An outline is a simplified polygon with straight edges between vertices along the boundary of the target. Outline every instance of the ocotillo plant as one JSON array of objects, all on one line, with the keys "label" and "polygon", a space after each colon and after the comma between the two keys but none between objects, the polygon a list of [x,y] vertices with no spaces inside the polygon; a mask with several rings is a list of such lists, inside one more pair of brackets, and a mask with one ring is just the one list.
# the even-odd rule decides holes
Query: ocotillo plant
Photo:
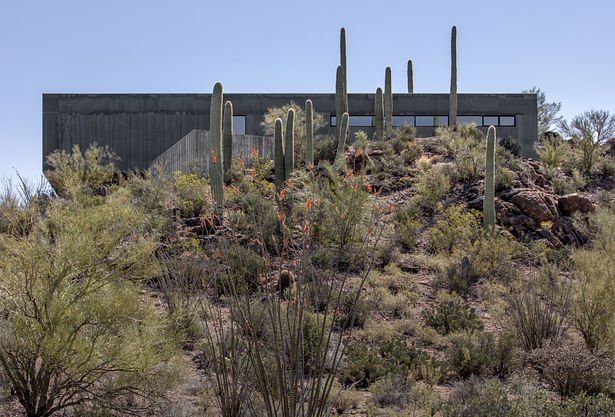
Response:
[{"label": "ocotillo plant", "polygon": [[282,129],[282,120],[279,118],[277,118],[274,123],[274,145],[275,151],[274,159],[275,181],[276,191],[280,193],[280,190],[284,188],[285,178],[285,166],[284,147],[284,143]]},{"label": "ocotillo plant", "polygon": [[342,117],[340,125],[340,129],[338,137],[338,143],[337,150],[333,166],[335,170],[339,170],[344,159],[344,150],[348,132],[349,116],[347,112],[345,112]]},{"label": "ocotillo plant", "polygon": [[456,26],[453,26],[451,33],[451,81],[450,85],[449,106],[449,126],[456,127],[457,107],[457,65],[456,60],[457,56],[456,51],[456,41],[457,33]]},{"label": "ocotillo plant", "polygon": [[313,149],[313,105],[311,100],[307,99],[305,103],[305,111],[306,139],[306,154],[305,159],[306,167],[309,167],[314,164]]},{"label": "ocotillo plant", "polygon": [[386,67],[385,73],[384,110],[385,114],[386,134],[388,140],[392,137],[392,119],[393,103],[392,96],[391,73],[391,67]]},{"label": "ocotillo plant", "polygon": [[336,94],[335,98],[336,116],[336,123],[338,136],[339,136],[340,126],[340,121],[343,114],[346,110],[345,109],[346,106],[344,100],[344,71],[341,65],[337,67],[336,76]]},{"label": "ocotillo plant", "polygon": [[294,135],[295,113],[294,109],[290,108],[287,113],[286,128],[285,144],[284,148],[285,170],[284,176],[286,181],[290,176],[294,169]]},{"label": "ocotillo plant", "polygon": [[413,73],[412,60],[408,60],[407,69],[408,94],[413,94]]},{"label": "ocotillo plant", "polygon": [[376,140],[381,142],[384,138],[383,132],[384,128],[384,110],[383,95],[382,88],[378,87],[376,91],[375,98],[375,119],[374,117],[375,124]]},{"label": "ocotillo plant", "polygon": [[494,201],[495,195],[494,185],[495,179],[495,148],[496,130],[494,126],[490,126],[488,130],[487,140],[486,159],[485,181],[485,185],[483,207],[483,222],[484,228],[490,231],[493,231],[495,227],[495,205]]},{"label": "ocotillo plant", "polygon": [[215,211],[216,222],[222,223],[222,210],[224,198],[223,177],[224,179],[223,170],[222,135],[222,103],[223,99],[222,84],[217,82],[214,86],[211,98],[210,111],[210,131],[211,147],[209,168],[211,189],[213,194],[216,206]]},{"label": "ocotillo plant", "polygon": [[223,158],[224,178],[227,182],[229,178],[229,173],[231,168],[232,158],[233,132],[233,110],[231,101],[226,101],[224,108],[223,140]]}]

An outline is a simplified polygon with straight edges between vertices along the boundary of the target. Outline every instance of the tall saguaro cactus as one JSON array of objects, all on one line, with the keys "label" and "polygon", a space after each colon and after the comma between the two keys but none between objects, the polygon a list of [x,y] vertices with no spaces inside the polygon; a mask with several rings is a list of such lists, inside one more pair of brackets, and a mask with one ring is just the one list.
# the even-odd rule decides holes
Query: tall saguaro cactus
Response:
[{"label": "tall saguaro cactus", "polygon": [[275,181],[276,191],[278,192],[284,187],[285,179],[285,167],[284,146],[284,142],[282,130],[282,120],[279,118],[277,118],[274,123],[274,167]]},{"label": "tall saguaro cactus", "polygon": [[[343,93],[346,98],[347,96],[347,74],[346,51],[346,34],[345,29],[343,26],[340,30],[340,65],[343,69]],[[344,111],[348,112],[347,103],[347,98],[346,100],[346,106]]]},{"label": "tall saguaro cactus", "polygon": [[335,98],[336,116],[336,124],[338,136],[339,136],[340,126],[341,117],[345,111],[344,94],[344,71],[341,65],[337,67],[336,76],[336,94]]},{"label": "tall saguaro cactus", "polygon": [[392,120],[393,106],[392,93],[391,68],[386,66],[385,75],[385,85],[384,110],[385,114],[386,134],[388,140],[392,137]]},{"label": "tall saguaro cactus", "polygon": [[451,80],[450,84],[449,107],[449,126],[456,127],[457,109],[457,60],[456,45],[457,31],[456,26],[453,26],[451,33]]},{"label": "tall saguaro cactus", "polygon": [[233,109],[231,101],[226,101],[224,108],[223,140],[223,163],[224,177],[225,181],[228,181],[230,171],[232,162],[233,129]]},{"label": "tall saguaro cactus", "polygon": [[376,91],[375,98],[375,117],[374,119],[375,123],[376,141],[383,141],[384,137],[384,112],[383,93],[382,88],[378,87]]},{"label": "tall saguaro cactus", "polygon": [[305,109],[306,141],[306,150],[305,161],[307,168],[314,164],[313,147],[313,105],[311,100],[307,99],[305,103]]},{"label": "tall saguaro cactus", "polygon": [[337,170],[340,168],[345,156],[344,151],[348,133],[349,115],[347,112],[344,112],[340,125],[340,129],[338,137],[338,143],[337,150],[334,162],[334,169]]},{"label": "tall saguaro cactus", "polygon": [[484,228],[490,231],[493,231],[495,227],[495,191],[494,187],[495,179],[495,151],[496,129],[494,126],[490,126],[488,130],[487,140],[486,159],[485,181],[485,185],[483,207],[483,224]]},{"label": "tall saguaro cactus", "polygon": [[222,116],[223,112],[222,105],[223,99],[222,84],[218,81],[214,86],[210,106],[210,135],[211,147],[209,169],[211,187],[216,206],[215,211],[216,221],[222,223],[222,210],[224,198],[223,177],[224,179],[223,165],[222,140]]},{"label": "tall saguaro cactus", "polygon": [[294,109],[290,108],[287,113],[286,128],[285,144],[284,148],[285,170],[284,176],[285,180],[289,178],[294,169],[294,135],[295,113]]},{"label": "tall saguaro cactus", "polygon": [[407,74],[408,92],[409,94],[413,94],[413,67],[412,60],[408,60],[407,69]]}]

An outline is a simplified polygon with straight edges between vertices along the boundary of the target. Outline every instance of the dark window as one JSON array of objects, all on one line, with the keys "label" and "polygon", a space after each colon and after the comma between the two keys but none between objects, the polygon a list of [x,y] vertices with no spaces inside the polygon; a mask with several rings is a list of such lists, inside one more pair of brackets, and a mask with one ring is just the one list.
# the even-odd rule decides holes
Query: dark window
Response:
[{"label": "dark window", "polygon": [[457,119],[457,123],[460,124],[469,124],[473,123],[477,126],[482,126],[482,116],[458,116]]},{"label": "dark window", "polygon": [[245,134],[246,130],[246,116],[235,116],[234,114],[233,119],[233,133],[236,134]]},{"label": "dark window", "polygon": [[[356,115],[349,117],[349,127],[372,127],[372,115]],[[330,121],[330,126],[336,126],[336,116],[331,116]]]},{"label": "dark window", "polygon": [[499,124],[498,116],[484,116],[483,119],[483,126],[489,126],[493,125],[494,126],[498,126]]},{"label": "dark window", "polygon": [[423,127],[430,127],[434,126],[434,116],[416,116],[416,126]]},{"label": "dark window", "polygon": [[415,119],[414,121],[415,116],[402,116],[404,115],[397,116],[393,115],[395,116],[392,116],[392,126],[396,127],[405,124],[412,126],[416,125],[415,124]]},{"label": "dark window", "polygon": [[515,116],[500,116],[500,126],[515,126]]}]

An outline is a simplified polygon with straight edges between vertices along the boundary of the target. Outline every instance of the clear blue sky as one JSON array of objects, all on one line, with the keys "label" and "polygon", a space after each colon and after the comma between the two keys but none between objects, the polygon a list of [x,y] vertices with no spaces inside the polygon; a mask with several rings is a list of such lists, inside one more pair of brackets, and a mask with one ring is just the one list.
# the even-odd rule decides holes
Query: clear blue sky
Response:
[{"label": "clear blue sky", "polygon": [[615,1],[496,1],[350,1],[321,0],[303,1],[163,1],[147,0],[63,1],[0,0],[0,177],[13,176],[16,168],[24,177],[38,178],[41,168],[42,93],[210,92],[215,81],[222,81],[226,92],[334,92],[335,73],[339,60],[339,27],[347,28],[348,92],[372,92],[384,83],[384,68],[391,65],[393,73],[393,91],[406,92],[406,60],[413,59],[415,92],[448,92],[450,76],[450,26],[458,25],[458,92],[518,92],[536,85],[546,92],[548,101],[562,101],[562,114],[567,118],[592,108],[614,111],[615,25]]}]

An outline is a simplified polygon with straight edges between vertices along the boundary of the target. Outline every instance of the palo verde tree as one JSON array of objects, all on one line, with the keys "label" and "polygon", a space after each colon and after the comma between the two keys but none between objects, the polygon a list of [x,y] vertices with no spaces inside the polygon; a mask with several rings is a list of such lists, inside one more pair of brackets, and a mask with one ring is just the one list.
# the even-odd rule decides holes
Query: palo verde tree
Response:
[{"label": "palo verde tree", "polygon": [[[120,403],[125,396],[150,398],[160,395],[168,375],[160,365],[174,353],[172,338],[161,337],[165,326],[151,306],[141,300],[139,280],[156,272],[155,264],[150,261],[159,237],[148,231],[148,217],[127,199],[125,191],[108,192],[104,198],[86,184],[75,181],[79,174],[64,168],[78,165],[83,155],[54,154],[50,162],[67,176],[66,198],[58,198],[49,202],[45,210],[34,217],[27,233],[11,232],[0,234],[0,310],[3,316],[0,341],[0,367],[28,417],[47,417],[75,406],[86,407],[95,404],[104,408],[131,411],[140,402]],[[102,170],[93,164],[82,172],[89,175]]]}]

